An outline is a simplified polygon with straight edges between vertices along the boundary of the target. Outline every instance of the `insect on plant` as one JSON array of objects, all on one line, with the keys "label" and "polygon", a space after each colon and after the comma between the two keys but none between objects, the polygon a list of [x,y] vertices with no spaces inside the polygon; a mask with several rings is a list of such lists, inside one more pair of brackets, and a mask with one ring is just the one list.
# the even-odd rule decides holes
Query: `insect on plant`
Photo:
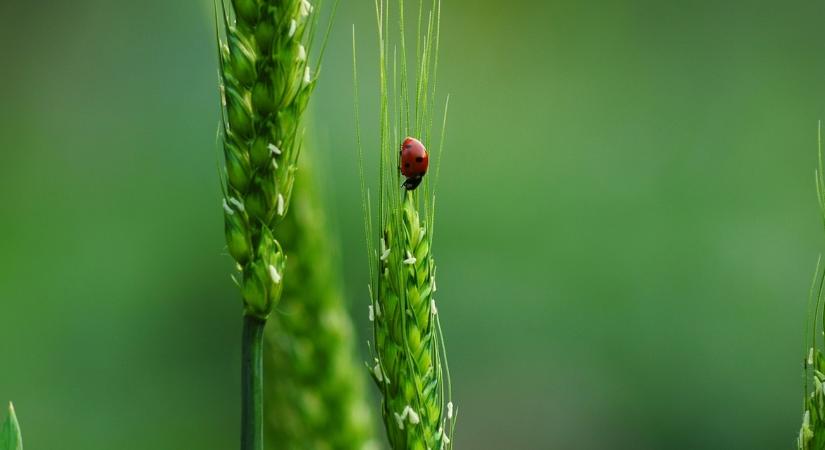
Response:
[{"label": "insect on plant", "polygon": [[[390,447],[394,450],[449,450],[453,447],[456,411],[452,398],[450,377],[440,318],[436,300],[436,266],[432,251],[434,231],[435,189],[444,142],[449,98],[445,100],[443,111],[438,111],[436,105],[436,88],[441,15],[441,0],[422,0],[418,3],[414,56],[408,55],[404,0],[377,0],[376,6],[379,52],[379,137],[376,145],[379,161],[376,206],[371,205],[371,196],[366,186],[365,162],[357,100],[355,110],[365,228],[370,274],[369,318],[373,325],[372,358],[368,367],[382,398],[381,411]],[[424,178],[429,168],[430,155],[422,142],[439,142],[435,154],[435,176]],[[443,113],[440,136],[433,135],[434,118]],[[358,99],[357,64],[354,60],[355,95]],[[353,32],[353,52],[355,57],[355,36]],[[408,59],[416,61],[411,68]]]},{"label": "insect on plant", "polygon": [[429,164],[429,155],[424,145],[418,140],[408,136],[401,145],[401,149],[399,153],[399,170],[406,178],[402,186],[408,190],[415,190],[420,184],[427,171]]}]

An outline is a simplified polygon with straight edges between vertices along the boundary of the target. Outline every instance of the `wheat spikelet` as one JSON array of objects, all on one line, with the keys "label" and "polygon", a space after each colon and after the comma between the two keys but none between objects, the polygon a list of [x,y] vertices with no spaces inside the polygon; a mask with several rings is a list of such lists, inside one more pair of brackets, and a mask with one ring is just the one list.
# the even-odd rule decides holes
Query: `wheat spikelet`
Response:
[{"label": "wheat spikelet", "polygon": [[223,127],[222,131],[225,162],[224,192],[225,228],[228,251],[238,264],[240,275],[236,280],[241,288],[246,315],[266,320],[280,296],[285,260],[284,253],[276,238],[278,224],[288,212],[297,163],[302,143],[301,120],[316,81],[307,62],[311,32],[314,22],[314,7],[306,0],[233,0],[228,4],[221,0],[218,30],[223,29],[225,36],[219,43]]}]

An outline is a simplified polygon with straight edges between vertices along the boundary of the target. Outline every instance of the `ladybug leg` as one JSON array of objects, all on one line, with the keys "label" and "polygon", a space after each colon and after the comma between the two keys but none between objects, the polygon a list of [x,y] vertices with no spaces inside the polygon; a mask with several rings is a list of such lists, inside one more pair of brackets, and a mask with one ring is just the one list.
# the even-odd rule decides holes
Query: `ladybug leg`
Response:
[{"label": "ladybug leg", "polygon": [[410,177],[406,179],[404,183],[402,185],[406,190],[411,191],[416,189],[420,184],[423,178],[424,177],[419,175],[419,176]]}]

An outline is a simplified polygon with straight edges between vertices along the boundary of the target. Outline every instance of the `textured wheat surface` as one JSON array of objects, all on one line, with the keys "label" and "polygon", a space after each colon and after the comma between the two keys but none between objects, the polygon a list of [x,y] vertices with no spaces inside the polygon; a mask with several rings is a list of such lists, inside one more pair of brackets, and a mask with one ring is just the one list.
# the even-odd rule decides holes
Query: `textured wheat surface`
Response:
[{"label": "textured wheat surface", "polygon": [[266,446],[273,450],[366,450],[378,448],[374,439],[373,414],[366,401],[364,367],[354,359],[354,343],[356,339],[343,297],[336,262],[333,240],[329,239],[318,197],[308,173],[306,161],[302,161],[302,169],[296,177],[292,210],[281,224],[279,236],[290,261],[285,271],[282,299],[269,321],[266,332],[265,374],[272,374],[274,378],[265,385]]},{"label": "textured wheat surface", "polygon": [[430,241],[426,238],[427,228],[420,218],[411,193],[407,193],[401,209],[400,226],[387,226],[383,234],[379,268],[378,291],[372,316],[375,326],[376,360],[372,371],[375,382],[383,392],[383,414],[389,439],[393,449],[442,449],[449,441],[447,425],[452,416],[450,411],[444,411],[445,394],[440,354],[439,334],[436,322],[437,308],[433,296],[435,292],[435,264],[430,252]]},{"label": "textured wheat surface", "polygon": [[241,288],[246,314],[266,319],[279,299],[286,258],[277,239],[279,224],[288,212],[302,139],[301,120],[315,83],[307,59],[309,43],[305,36],[311,36],[313,6],[306,0],[265,1],[261,0],[222,1],[218,8],[219,49],[223,122],[222,133],[225,160],[224,185],[225,230],[228,250],[237,263],[240,273],[236,280]]}]

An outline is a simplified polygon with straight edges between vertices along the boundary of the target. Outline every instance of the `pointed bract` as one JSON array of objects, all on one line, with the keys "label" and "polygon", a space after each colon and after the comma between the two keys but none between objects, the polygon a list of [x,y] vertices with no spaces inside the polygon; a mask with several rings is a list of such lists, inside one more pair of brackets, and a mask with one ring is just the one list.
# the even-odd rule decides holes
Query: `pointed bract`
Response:
[{"label": "pointed bract", "polygon": [[12,403],[9,403],[8,413],[2,424],[0,427],[0,450],[23,450],[23,444],[20,426]]}]

